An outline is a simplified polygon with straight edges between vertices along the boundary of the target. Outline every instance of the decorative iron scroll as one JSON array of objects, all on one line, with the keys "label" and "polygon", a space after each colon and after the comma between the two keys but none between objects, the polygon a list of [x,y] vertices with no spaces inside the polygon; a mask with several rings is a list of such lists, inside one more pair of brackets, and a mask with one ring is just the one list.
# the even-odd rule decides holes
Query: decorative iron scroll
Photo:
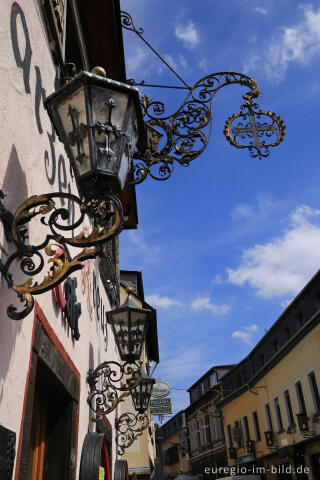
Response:
[{"label": "decorative iron scroll", "polygon": [[106,415],[113,411],[119,403],[123,401],[125,397],[129,396],[131,390],[140,384],[142,377],[140,371],[140,366],[134,363],[126,362],[122,365],[115,361],[102,362],[96,369],[88,371],[87,381],[90,389],[90,393],[87,400],[90,407],[96,415],[91,420],[96,422]]},{"label": "decorative iron scroll", "polygon": [[143,431],[149,426],[149,421],[148,417],[146,413],[124,413],[117,419],[115,423],[116,435],[115,439],[117,444],[119,448],[118,453],[120,456],[124,454],[126,449],[130,447],[138,437],[142,435]]},{"label": "decorative iron scroll", "polygon": [[[158,144],[160,148],[154,148],[153,135],[149,138],[149,144],[146,152],[137,152],[133,161],[134,184],[141,183],[148,175],[157,180],[166,180],[171,176],[176,161],[183,166],[187,166],[203,152],[208,144],[210,138],[212,126],[212,101],[215,94],[224,86],[236,84],[249,88],[248,92],[242,96],[246,103],[241,108],[242,112],[237,115],[232,115],[226,122],[224,133],[230,144],[238,148],[248,148],[250,156],[262,158],[269,155],[269,147],[279,145],[285,136],[285,124],[276,114],[265,111],[261,111],[256,103],[252,103],[252,100],[262,95],[255,79],[241,73],[231,72],[220,72],[211,74],[204,77],[191,87],[185,81],[150,44],[143,36],[144,29],[135,27],[132,17],[126,12],[121,11],[121,23],[123,28],[136,34],[149,47],[185,86],[151,85],[144,82],[137,83],[133,80],[128,80],[129,84],[155,87],[188,89],[188,93],[182,104],[176,112],[171,115],[165,115],[165,106],[163,102],[153,101],[146,95],[142,100],[142,105],[144,116],[147,126],[152,127],[153,132],[158,134]],[[240,123],[230,131],[231,123],[240,116]],[[273,122],[259,122],[263,115]],[[247,144],[238,141],[247,139]]]},{"label": "decorative iron scroll", "polygon": [[[241,108],[241,114],[230,116],[223,131],[230,144],[239,148],[248,148],[251,156],[261,158],[269,155],[269,147],[278,145],[283,139],[285,134],[285,124],[276,114],[262,111],[252,100],[259,97],[261,93],[255,80],[241,73],[229,72],[221,72],[206,76],[200,80],[192,87],[180,108],[173,114],[165,117],[165,105],[161,102],[152,100],[147,96],[143,96],[142,103],[145,122],[161,135],[160,146],[156,151],[149,147],[146,152],[138,152],[133,161],[134,183],[141,183],[148,175],[157,180],[167,180],[173,172],[175,162],[186,167],[204,151],[208,144],[212,128],[212,101],[216,93],[225,86],[239,84],[250,89],[243,97],[246,102]],[[250,121],[238,126],[238,130],[230,130],[230,125],[239,116],[243,122]],[[241,144],[237,141],[240,134],[250,139],[248,145]],[[263,114],[273,121],[270,125],[259,121]],[[262,136],[273,139],[270,143],[266,143]],[[234,138],[231,133],[235,133]]]},{"label": "decorative iron scroll", "polygon": [[[5,263],[0,262],[0,269],[6,280],[9,288],[15,291],[20,301],[24,303],[24,309],[18,312],[16,306],[10,305],[7,309],[7,314],[11,319],[20,320],[32,311],[34,304],[33,296],[46,292],[56,286],[68,277],[72,272],[81,269],[85,260],[94,258],[100,254],[99,248],[85,248],[89,247],[95,247],[109,240],[121,232],[122,226],[122,207],[118,197],[112,194],[106,194],[103,199],[93,199],[83,202],[76,196],[70,193],[50,193],[30,197],[19,207],[13,216],[10,231],[11,237],[16,246],[16,251],[10,255]],[[28,245],[28,223],[36,217],[40,217],[41,227],[48,227],[50,233],[46,235],[42,242],[36,245]],[[19,271],[29,277],[24,284],[16,284],[13,279],[12,265],[18,263]],[[74,236],[73,231],[82,226],[87,215],[93,228],[87,236],[82,232]],[[56,199],[62,198],[71,202],[73,207],[69,209],[56,207]],[[33,278],[42,272],[46,265],[50,267],[40,283]],[[82,248],[82,251],[72,258],[69,250],[69,246]],[[63,254],[56,258],[57,248],[62,248]],[[78,206],[77,219],[72,218],[75,211],[75,205]],[[71,236],[65,236],[68,231]]]}]

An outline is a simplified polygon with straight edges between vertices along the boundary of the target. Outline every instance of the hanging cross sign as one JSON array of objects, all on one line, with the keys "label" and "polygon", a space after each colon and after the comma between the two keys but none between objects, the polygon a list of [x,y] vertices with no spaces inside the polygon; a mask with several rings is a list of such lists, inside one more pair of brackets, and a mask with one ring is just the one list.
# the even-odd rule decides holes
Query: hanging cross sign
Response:
[{"label": "hanging cross sign", "polygon": [[[259,107],[255,102],[253,105],[250,99],[246,104],[242,105],[240,114],[236,114],[229,117],[225,125],[224,133],[230,144],[239,148],[248,148],[251,156],[260,158],[269,156],[269,147],[278,145],[283,139],[285,132],[285,126],[283,121],[274,113],[260,110],[254,111]],[[256,116],[259,120],[263,117],[268,117],[264,123],[260,121],[256,122]],[[238,119],[243,120],[234,125],[234,122]]]}]

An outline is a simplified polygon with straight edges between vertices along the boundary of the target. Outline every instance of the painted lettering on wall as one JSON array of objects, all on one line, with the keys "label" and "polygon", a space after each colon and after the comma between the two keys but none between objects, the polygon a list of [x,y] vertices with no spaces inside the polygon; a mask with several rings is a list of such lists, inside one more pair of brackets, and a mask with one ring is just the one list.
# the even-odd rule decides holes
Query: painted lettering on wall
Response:
[{"label": "painted lettering on wall", "polygon": [[[30,78],[30,74],[32,63],[32,50],[28,28],[24,12],[20,5],[16,2],[14,2],[11,9],[10,24],[11,36],[13,52],[17,67],[22,70],[25,92],[31,95]],[[55,144],[56,138],[55,132],[52,125],[52,131],[47,133],[50,148],[50,152],[46,149],[44,153],[44,160],[47,179],[50,185],[53,185],[57,180],[59,192],[66,192],[71,193],[71,185],[67,178],[66,164],[64,156],[60,154],[58,158],[58,166],[56,162]],[[43,103],[46,97],[46,91],[43,86],[40,67],[34,64],[35,72],[35,83],[34,87],[35,99],[35,105],[34,109],[37,128],[40,135],[44,134],[40,116],[40,107]],[[72,202],[69,199],[67,207],[70,214],[68,220],[69,224],[74,223],[75,214]],[[18,37],[18,22],[21,23],[24,39],[21,43],[23,47],[21,52]],[[54,82],[53,91],[59,86],[58,77],[56,77]],[[65,206],[66,201],[62,197],[60,205]]]}]

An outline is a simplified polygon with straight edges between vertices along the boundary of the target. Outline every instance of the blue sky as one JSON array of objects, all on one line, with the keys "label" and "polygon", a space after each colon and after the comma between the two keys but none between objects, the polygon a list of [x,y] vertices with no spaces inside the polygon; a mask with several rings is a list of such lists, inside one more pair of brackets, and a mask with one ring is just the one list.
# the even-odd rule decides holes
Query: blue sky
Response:
[{"label": "blue sky", "polygon": [[[228,144],[222,132],[227,116],[239,112],[245,89],[233,85],[218,92],[213,103],[213,135],[205,152],[187,168],[177,165],[170,181],[159,182],[149,179],[137,186],[139,230],[123,232],[120,237],[120,266],[124,269],[142,270],[146,298],[157,310],[161,362],[157,370],[158,376],[175,388],[172,392],[175,412],[188,405],[188,396],[184,390],[213,365],[235,363],[245,356],[320,266],[319,140],[316,126],[319,115],[320,73],[320,9],[318,3],[303,3],[293,0],[272,0],[261,2],[254,0],[173,0],[121,0],[122,9],[132,14],[136,27],[143,26],[146,39],[174,65],[181,76],[190,84],[210,73],[225,71],[242,72],[256,78],[263,96],[257,101],[262,109],[276,112],[287,124],[286,137],[281,145],[271,150],[270,157],[261,160],[250,158],[246,150],[238,150]],[[140,82],[178,85],[178,81],[133,33],[124,31],[127,76]],[[183,100],[183,92],[145,88],[140,91],[164,102],[172,113]]]}]

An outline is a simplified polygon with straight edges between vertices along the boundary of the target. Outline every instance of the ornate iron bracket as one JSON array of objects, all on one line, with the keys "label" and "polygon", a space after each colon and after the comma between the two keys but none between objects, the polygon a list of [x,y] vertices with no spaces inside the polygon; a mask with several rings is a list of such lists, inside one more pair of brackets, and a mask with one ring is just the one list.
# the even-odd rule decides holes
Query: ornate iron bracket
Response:
[{"label": "ornate iron bracket", "polygon": [[[285,133],[285,123],[274,113],[260,110],[258,105],[252,100],[262,95],[255,79],[241,73],[233,72],[220,72],[211,74],[204,77],[191,87],[177,73],[143,37],[143,29],[135,27],[131,16],[126,12],[121,12],[122,27],[133,32],[159,57],[184,85],[184,87],[175,87],[165,86],[165,88],[184,88],[189,89],[187,95],[179,109],[171,115],[165,115],[165,106],[163,102],[153,101],[145,95],[142,101],[142,105],[144,116],[147,126],[151,126],[158,136],[157,148],[153,148],[152,143],[146,151],[136,153],[133,162],[134,184],[141,183],[148,175],[157,180],[167,180],[173,172],[175,162],[186,167],[203,152],[208,145],[212,129],[212,101],[216,93],[225,86],[237,84],[250,89],[243,97],[245,104],[241,106],[241,113],[230,116],[225,124],[224,133],[230,144],[238,148],[248,148],[251,157],[268,157],[270,148],[279,145],[283,140]],[[137,83],[133,80],[128,80],[129,84],[159,87],[164,86],[147,84],[143,82]],[[235,126],[231,126],[237,118],[241,121]],[[259,121],[264,116],[264,122]]]},{"label": "ornate iron bracket", "polygon": [[[156,131],[161,139],[159,148],[136,153],[133,161],[134,183],[141,183],[148,175],[157,180],[166,180],[171,176],[176,162],[185,167],[202,154],[209,142],[212,129],[212,101],[216,93],[225,86],[239,84],[250,89],[243,97],[245,104],[241,106],[241,113],[229,116],[224,129],[224,133],[230,144],[238,148],[248,148],[251,156],[260,158],[269,156],[269,147],[280,145],[285,135],[285,124],[276,114],[260,110],[258,104],[253,102],[261,93],[255,80],[243,74],[234,72],[221,72],[206,76],[196,83],[188,94],[180,108],[173,114],[169,116],[163,116],[165,112],[165,105],[158,101],[152,101],[149,97],[145,96],[142,101],[143,112],[146,123]],[[233,122],[239,118],[243,121],[232,128]],[[259,121],[263,116],[266,121]]]},{"label": "ornate iron bracket", "polygon": [[131,446],[138,437],[142,435],[143,431],[149,426],[149,421],[148,417],[146,413],[124,413],[116,420],[115,425],[116,433],[115,440],[119,448],[118,453],[121,457],[125,452],[125,450]]},{"label": "ornate iron bracket", "polygon": [[[7,282],[9,288],[15,291],[20,301],[24,303],[24,309],[18,313],[16,306],[10,305],[7,309],[7,313],[10,318],[16,320],[22,319],[32,311],[34,304],[33,296],[46,292],[56,286],[64,280],[73,272],[82,268],[84,260],[96,258],[100,253],[100,248],[85,248],[99,246],[120,233],[123,219],[121,202],[114,194],[107,194],[102,198],[94,198],[88,201],[84,201],[70,193],[49,193],[41,195],[35,195],[27,199],[12,216],[1,204],[1,217],[7,236],[10,236],[15,245],[16,249],[8,258],[5,263],[0,261],[0,270]],[[28,223],[36,217],[40,218],[40,232],[45,226],[51,232],[45,235],[42,242],[36,245],[28,245]],[[13,279],[13,270],[16,262],[20,272],[29,277],[23,284],[16,284]],[[92,231],[86,236],[82,231],[74,235],[74,230],[84,225],[87,216]],[[57,208],[56,199],[63,199],[68,201],[71,208]],[[40,283],[34,277],[42,272],[45,266],[51,266]],[[82,248],[81,252],[72,257],[69,247]],[[63,254],[57,258],[56,254],[57,248],[62,248]],[[65,236],[69,230],[70,236]],[[46,262],[44,257],[49,257]]]},{"label": "ornate iron bracket", "polygon": [[90,407],[95,414],[92,420],[96,422],[106,415],[112,412],[120,402],[124,401],[124,398],[130,394],[130,391],[140,384],[142,377],[140,371],[140,366],[136,363],[126,362],[122,365],[116,361],[102,362],[97,368],[88,372],[87,381],[90,389],[90,393],[87,400]]}]

